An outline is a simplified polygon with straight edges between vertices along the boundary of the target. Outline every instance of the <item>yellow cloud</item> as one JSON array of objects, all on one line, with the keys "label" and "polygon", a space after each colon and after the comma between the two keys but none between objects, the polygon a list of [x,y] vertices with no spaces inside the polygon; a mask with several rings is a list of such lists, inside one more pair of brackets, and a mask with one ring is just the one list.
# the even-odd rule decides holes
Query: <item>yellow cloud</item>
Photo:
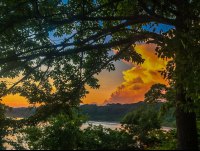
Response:
[{"label": "yellow cloud", "polygon": [[[167,84],[167,81],[163,79],[158,71],[161,70],[166,67],[167,61],[156,57],[155,52],[156,45],[152,44],[146,45],[148,44],[143,44],[141,45],[136,45],[135,50],[139,53],[140,53],[145,60],[145,62],[141,65],[134,64],[134,67],[131,69],[123,72],[125,82],[119,82],[119,76],[112,74],[113,73],[102,72],[99,77],[100,83],[102,85],[100,89],[95,90],[91,90],[91,94],[87,95],[87,100],[83,99],[84,104],[85,103],[90,103],[96,101],[94,102],[100,103],[107,98],[110,99],[105,103],[131,103],[141,101],[145,100],[144,99],[144,94],[148,91],[152,84],[160,83],[165,84]],[[18,95],[12,96],[14,95],[10,95],[2,99],[4,100],[1,102],[4,103],[8,105],[17,107],[22,106],[30,106],[25,98]],[[18,80],[11,80],[9,79],[10,82],[15,82]],[[56,91],[55,87],[53,87],[53,91],[52,92]],[[130,65],[130,62],[123,61]],[[116,70],[114,73],[119,75]],[[109,79],[110,76],[112,80]],[[111,97],[109,98],[110,95],[111,94]]]},{"label": "yellow cloud", "polygon": [[148,44],[144,44],[140,45],[135,46],[136,53],[137,52],[143,56],[141,57],[145,59],[144,63],[140,65],[134,64],[134,67],[131,69],[123,72],[125,81],[121,85],[116,88],[116,92],[112,93],[110,98],[107,103],[123,103],[121,104],[128,103],[132,103],[145,100],[144,99],[144,94],[149,90],[152,85],[158,83],[167,84],[167,81],[163,79],[161,75],[158,71],[165,69],[167,64],[167,61],[157,57],[157,55],[155,55],[155,50],[156,46],[155,44],[151,44],[147,45]]}]

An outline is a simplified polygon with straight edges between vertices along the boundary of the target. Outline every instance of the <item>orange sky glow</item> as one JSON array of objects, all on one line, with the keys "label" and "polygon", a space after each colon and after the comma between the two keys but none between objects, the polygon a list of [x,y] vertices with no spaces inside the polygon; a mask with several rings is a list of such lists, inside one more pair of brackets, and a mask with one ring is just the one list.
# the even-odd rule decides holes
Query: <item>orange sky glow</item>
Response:
[{"label": "orange sky glow", "polygon": [[[102,71],[99,75],[95,76],[99,79],[99,84],[101,85],[99,89],[90,89],[87,85],[86,88],[91,92],[85,96],[87,97],[82,99],[84,104],[88,104],[95,103],[99,104],[104,105],[108,103],[122,103],[120,104],[129,103],[135,103],[139,101],[144,101],[144,94],[150,89],[151,85],[158,83],[167,84],[167,81],[163,79],[158,71],[166,67],[167,61],[157,57],[155,54],[155,49],[156,45],[152,44],[147,45],[147,44],[136,45],[135,50],[141,54],[145,61],[142,65],[138,65],[133,63],[128,63],[124,61],[119,61],[116,65],[116,71],[112,71],[110,72],[106,71]],[[3,103],[12,107],[28,107],[29,105],[26,99],[17,95],[8,95],[2,99],[2,103]]]},{"label": "orange sky glow", "polygon": [[[160,73],[158,71],[162,70],[162,68],[166,68],[167,61],[157,57],[155,54],[155,50],[156,46],[155,44],[144,44],[140,45],[137,45],[135,48],[136,51],[141,54],[145,61],[143,64],[139,65],[132,63],[134,67],[128,70],[122,72],[123,74],[124,82],[117,86],[113,92],[110,88],[110,90],[104,92],[102,88],[98,89],[103,93],[99,94],[97,90],[90,90],[90,94],[83,101],[84,103],[88,103],[89,104],[93,102],[95,103],[104,105],[108,103],[119,103],[123,104],[128,103],[135,103],[139,101],[143,101],[144,99],[144,95],[150,88],[153,84],[159,83],[163,84],[167,84],[168,82],[162,78]],[[113,85],[113,81],[111,78],[109,84],[109,85]],[[101,85],[101,81],[100,79],[100,83]],[[126,63],[129,64],[131,63]]]}]

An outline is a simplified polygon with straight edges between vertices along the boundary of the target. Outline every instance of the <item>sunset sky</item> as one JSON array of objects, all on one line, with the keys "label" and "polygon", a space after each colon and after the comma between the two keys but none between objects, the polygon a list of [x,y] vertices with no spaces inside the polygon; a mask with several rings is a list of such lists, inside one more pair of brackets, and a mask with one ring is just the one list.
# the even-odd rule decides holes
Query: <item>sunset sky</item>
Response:
[{"label": "sunset sky", "polygon": [[[139,101],[144,101],[144,94],[150,89],[151,85],[158,83],[167,84],[167,81],[163,79],[158,71],[166,67],[167,61],[157,57],[155,54],[155,49],[156,45],[152,44],[138,44],[135,48],[136,51],[141,54],[145,61],[142,65],[138,65],[130,62],[126,62],[122,60],[115,63],[116,70],[109,72],[104,70],[100,74],[95,76],[99,79],[100,89],[90,89],[87,85],[86,87],[90,93],[82,100],[84,104],[88,104],[95,103],[102,105],[109,103],[135,103]],[[11,95],[4,97],[2,102],[12,107],[25,107],[29,106],[26,99],[17,95]],[[169,26],[159,25],[157,32],[161,29],[165,31],[172,27]],[[147,28],[149,27],[144,27]],[[148,29],[151,30],[153,29]]]},{"label": "sunset sky", "polygon": [[[155,54],[155,44],[140,44],[135,47],[136,51],[141,54],[145,61],[142,65],[138,65],[130,62],[120,61],[115,62],[116,70],[109,72],[105,70],[96,76],[99,80],[99,84],[101,85],[99,89],[91,89],[87,86],[86,88],[91,92],[82,100],[84,104],[88,104],[95,103],[103,105],[107,103],[132,103],[144,100],[144,94],[148,91],[152,84],[160,83],[167,84],[167,81],[163,79],[158,71],[166,67],[167,61],[157,57]],[[29,106],[25,98],[21,97],[18,95],[10,95],[2,99],[4,100],[1,102],[13,107],[25,107]]]},{"label": "sunset sky", "polygon": [[133,63],[129,63],[122,61],[116,62],[116,71],[110,72],[104,71],[96,77],[99,79],[99,82],[101,86],[100,89],[89,89],[91,93],[87,95],[85,99],[83,99],[83,102],[88,104],[92,103],[103,104],[103,105],[107,103],[135,103],[139,101],[143,101],[144,99],[144,94],[150,89],[151,85],[158,83],[167,84],[167,81],[163,79],[158,71],[161,70],[166,67],[167,61],[157,57],[155,54],[155,49],[156,45],[152,44],[147,45],[147,44],[136,45],[136,51],[141,54],[145,61],[142,65],[138,65]]}]

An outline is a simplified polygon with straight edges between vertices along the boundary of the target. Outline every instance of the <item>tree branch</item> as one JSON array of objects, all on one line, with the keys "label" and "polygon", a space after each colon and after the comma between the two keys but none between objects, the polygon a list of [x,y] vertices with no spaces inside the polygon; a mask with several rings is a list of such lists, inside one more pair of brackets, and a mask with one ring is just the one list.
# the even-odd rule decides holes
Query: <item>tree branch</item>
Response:
[{"label": "tree branch", "polygon": [[25,66],[28,61],[28,60],[24,61],[23,61],[17,64],[14,64],[14,65],[10,67],[0,71],[0,77],[4,75],[3,74],[11,70],[13,70],[19,67]]},{"label": "tree branch", "polygon": [[4,95],[8,95],[6,94],[8,93],[18,84],[28,77],[33,71],[41,66],[43,62],[44,62],[48,59],[46,58],[44,59],[36,66],[29,72],[27,72],[29,73],[17,82],[11,87],[7,90],[1,95],[0,94],[0,98],[4,96]]},{"label": "tree branch", "polygon": [[[147,16],[143,16],[137,15],[135,16],[135,20],[127,21],[124,23],[122,23],[118,25],[108,29],[105,29],[101,31],[94,35],[93,35],[86,39],[81,42],[69,43],[65,44],[49,45],[43,46],[36,48],[31,49],[27,51],[20,53],[12,57],[10,57],[6,60],[10,60],[10,61],[14,59],[14,60],[17,59],[18,56],[31,52],[36,50],[48,48],[55,48],[59,47],[63,46],[61,47],[66,47],[75,45],[77,46],[82,44],[85,43],[89,42],[91,40],[95,39],[100,36],[106,34],[108,32],[116,31],[116,32],[121,28],[136,24],[148,22],[156,21],[155,19],[146,15]],[[69,38],[71,38],[76,35],[74,35]],[[0,63],[1,65],[1,60]]]},{"label": "tree branch", "polygon": [[102,8],[110,5],[113,5],[114,3],[122,1],[123,0],[111,0],[111,1],[100,6],[89,11],[85,13],[87,15]]},{"label": "tree branch", "polygon": [[[171,13],[175,15],[175,16],[179,16],[181,14],[177,11],[172,9],[165,5],[162,5],[163,8],[167,10]],[[156,0],[151,0],[153,4],[157,4],[155,5],[160,8],[162,10],[161,6],[160,1]]]},{"label": "tree branch", "polygon": [[[129,37],[129,38],[104,44],[91,45],[87,45],[80,48],[69,49],[69,50],[61,52],[57,51],[45,52],[40,52],[40,53],[27,56],[19,57],[15,57],[3,58],[0,60],[0,64],[2,64],[10,62],[24,59],[29,60],[33,60],[37,58],[38,57],[47,57],[54,56],[56,57],[68,55],[81,52],[85,52],[89,50],[99,49],[108,48],[108,49],[114,47],[129,43],[133,41],[137,41],[146,39],[147,38],[146,36],[148,33],[151,37],[148,38],[154,38],[158,36],[162,37],[161,36],[161,35],[155,33],[149,32],[144,32],[139,34],[138,34],[133,37]],[[63,49],[65,45],[64,44],[62,49]],[[56,45],[52,46],[55,47],[55,46]],[[58,45],[61,46],[63,45]],[[50,49],[50,46],[49,47]]]},{"label": "tree branch", "polygon": [[173,19],[169,19],[157,14],[154,12],[153,12],[149,9],[148,8],[144,2],[142,1],[144,0],[138,0],[138,2],[145,11],[147,13],[158,20],[158,22],[174,26],[182,27],[177,23],[177,21]]},{"label": "tree branch", "polygon": [[37,90],[39,88],[40,84],[41,84],[43,79],[47,73],[50,67],[50,63],[48,63],[48,66],[46,70],[40,80],[40,82],[37,87]]},{"label": "tree branch", "polygon": [[[176,25],[174,21],[175,21],[174,19],[170,19],[164,18],[162,17],[162,21],[161,18],[160,20],[161,16],[157,15],[160,17],[156,18],[148,15],[142,15],[126,16],[119,16],[113,17],[115,16],[107,17],[88,17],[84,16],[84,17],[81,15],[78,15],[74,16],[72,18],[64,19],[61,21],[49,20],[49,23],[58,25],[63,24],[61,25],[66,24],[67,24],[72,22],[80,20],[87,21],[102,21],[119,20],[123,20],[121,21],[126,20],[143,20],[143,22],[149,22],[158,21],[158,22],[166,24],[175,26]],[[141,23],[140,21],[139,23]]]}]

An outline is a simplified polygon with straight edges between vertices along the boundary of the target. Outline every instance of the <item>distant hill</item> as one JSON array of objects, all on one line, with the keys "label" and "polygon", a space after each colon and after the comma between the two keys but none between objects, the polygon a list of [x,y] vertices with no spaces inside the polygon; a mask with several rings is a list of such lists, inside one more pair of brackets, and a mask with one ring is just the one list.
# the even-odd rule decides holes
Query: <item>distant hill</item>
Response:
[{"label": "distant hill", "polygon": [[34,114],[35,110],[36,109],[32,109],[31,111],[28,109],[24,107],[20,107],[22,108],[13,108],[11,112],[9,111],[7,111],[5,115],[7,116],[5,117],[11,117],[24,118],[28,117]]},{"label": "distant hill", "polygon": [[[84,115],[89,115],[89,120],[93,121],[97,121],[120,122],[123,117],[129,112],[133,111],[143,106],[146,108],[147,108],[147,103],[141,101],[137,103],[127,104],[108,104],[105,106],[98,106],[95,104],[89,104],[81,105],[80,107],[82,111],[75,111],[81,113]],[[35,110],[36,109],[32,109],[30,112],[29,109],[23,107],[21,108],[13,108],[13,111],[11,112],[7,111],[5,115],[8,117],[22,117],[20,118],[28,117],[34,114]],[[173,110],[172,109],[166,117],[163,117],[163,126],[174,126],[175,124],[175,117],[172,117],[172,114]],[[157,104],[153,106],[155,107],[158,112],[162,104],[163,103],[157,103]]]},{"label": "distant hill", "polygon": [[[84,115],[89,115],[89,120],[94,121],[107,121],[111,122],[115,121],[116,122],[120,122],[123,117],[129,112],[133,111],[143,106],[143,107],[147,109],[147,105],[148,106],[146,102],[141,101],[137,103],[127,104],[108,104],[105,106],[98,106],[94,104],[86,104],[79,107],[83,110],[80,112]],[[175,117],[172,117],[172,114],[173,110],[171,110],[168,114],[167,116],[163,117],[163,120],[162,125],[165,126],[175,126]],[[160,107],[163,103],[158,103],[153,106],[155,107],[158,112],[160,108]]]},{"label": "distant hill", "polygon": [[[135,110],[143,106],[146,108],[147,108],[147,103],[141,101],[137,103],[127,104],[118,104],[120,103],[114,104],[108,104],[105,106],[98,106],[94,104],[87,104],[83,105],[80,107],[82,110],[82,114],[84,115],[88,114],[90,116],[90,120],[105,121],[120,121],[127,113]],[[160,104],[157,108],[158,108],[159,111],[160,106]]]}]

